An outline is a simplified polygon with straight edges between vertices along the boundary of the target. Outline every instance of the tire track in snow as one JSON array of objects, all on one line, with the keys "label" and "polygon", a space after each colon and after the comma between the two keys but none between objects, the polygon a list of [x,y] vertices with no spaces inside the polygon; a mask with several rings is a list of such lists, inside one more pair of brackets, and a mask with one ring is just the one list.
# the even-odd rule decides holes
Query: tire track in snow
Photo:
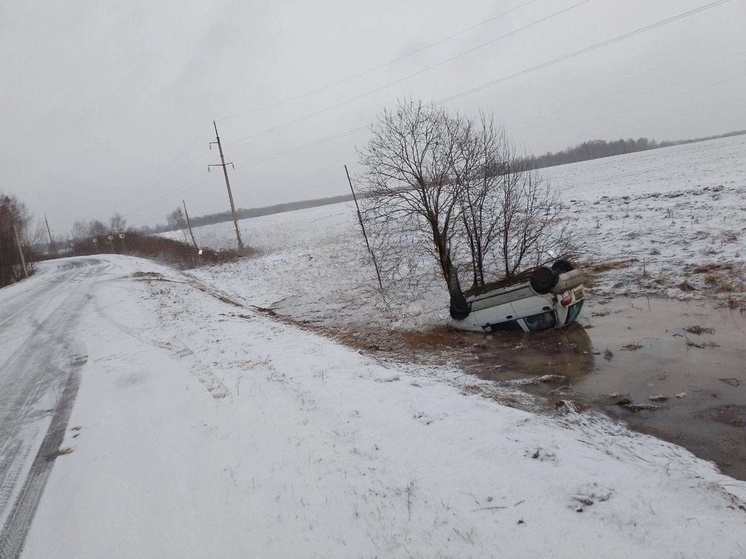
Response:
[{"label": "tire track in snow", "polygon": [[[194,352],[178,338],[163,339],[148,336],[133,328],[127,326],[105,312],[105,309],[96,302],[96,311],[105,321],[125,334],[147,345],[168,351],[176,360],[185,362],[191,375],[197,379],[214,399],[222,399],[231,394],[230,390],[212,370],[209,366],[202,362]],[[167,288],[172,284],[188,288],[195,288],[234,306],[242,306],[238,303],[229,299],[227,295],[209,293],[206,287],[195,286],[190,282],[181,282],[166,278],[159,274],[135,276],[136,280],[145,281],[148,288],[152,291],[154,282],[161,282]],[[152,293],[156,301],[159,297]],[[158,305],[163,305],[163,301],[159,301]]]},{"label": "tire track in snow", "polygon": [[64,438],[70,416],[80,383],[80,370],[87,361],[87,355],[74,357],[71,363],[71,367],[61,399],[51,423],[33,462],[28,476],[0,533],[0,559],[17,559],[21,555],[29,529],[42,495],[45,485],[53,466],[55,453],[59,450]]},{"label": "tire track in snow", "polygon": [[48,458],[58,451],[63,440],[80,381],[80,369],[88,359],[72,335],[72,328],[90,299],[89,293],[98,275],[105,269],[96,260],[74,261],[72,273],[67,267],[60,267],[60,276],[48,283],[44,291],[32,290],[16,300],[16,310],[26,311],[12,325],[25,331],[24,343],[0,365],[0,452],[3,462],[0,481],[0,559],[14,559],[19,557],[53,464]]}]

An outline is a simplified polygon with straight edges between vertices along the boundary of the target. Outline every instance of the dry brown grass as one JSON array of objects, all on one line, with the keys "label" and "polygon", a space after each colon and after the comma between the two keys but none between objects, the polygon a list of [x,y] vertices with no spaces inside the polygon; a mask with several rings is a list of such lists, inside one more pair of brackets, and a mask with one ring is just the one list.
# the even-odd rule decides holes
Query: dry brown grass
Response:
[{"label": "dry brown grass", "polygon": [[97,247],[90,239],[76,241],[75,252],[76,256],[113,253],[126,254],[148,258],[183,269],[206,265],[219,264],[236,260],[242,256],[253,256],[259,252],[249,247],[241,253],[233,251],[217,251],[203,247],[201,255],[191,244],[155,235],[147,235],[132,231],[126,233],[126,237],[123,244],[118,238],[111,242],[99,242]]},{"label": "dry brown grass", "polygon": [[685,280],[676,286],[677,287],[682,291],[686,292],[690,292],[697,291],[697,290],[689,281],[685,279]]},{"label": "dry brown grass", "polygon": [[489,349],[489,345],[485,340],[475,336],[471,333],[455,330],[446,326],[439,326],[423,331],[406,331],[401,333],[401,338],[405,347],[415,350],[451,349],[469,347],[474,347],[478,349]]},{"label": "dry brown grass", "polygon": [[586,273],[584,276],[584,286],[588,288],[592,288],[596,287],[600,284],[599,283],[594,275]]},{"label": "dry brown grass", "polygon": [[692,269],[692,273],[702,274],[703,273],[708,273],[718,271],[731,271],[735,269],[735,265],[731,263],[710,263],[702,266],[698,266]]},{"label": "dry brown grass", "polygon": [[588,262],[583,265],[590,273],[599,274],[614,270],[628,268],[638,261],[635,258],[623,260],[602,262],[593,263],[595,262]]},{"label": "dry brown grass", "polygon": [[714,342],[708,341],[710,342],[697,343],[686,337],[686,343],[687,347],[693,347],[697,348],[702,349],[710,347],[711,348],[716,348],[720,346]]},{"label": "dry brown grass", "polygon": [[706,334],[710,334],[710,335],[714,334],[714,328],[705,328],[699,325],[695,325],[683,329],[690,334],[699,335]]},{"label": "dry brown grass", "polygon": [[466,395],[477,395],[494,401],[503,406],[514,408],[521,408],[521,402],[516,396],[509,393],[504,393],[497,390],[493,387],[486,385],[470,384],[461,389],[462,393]]}]

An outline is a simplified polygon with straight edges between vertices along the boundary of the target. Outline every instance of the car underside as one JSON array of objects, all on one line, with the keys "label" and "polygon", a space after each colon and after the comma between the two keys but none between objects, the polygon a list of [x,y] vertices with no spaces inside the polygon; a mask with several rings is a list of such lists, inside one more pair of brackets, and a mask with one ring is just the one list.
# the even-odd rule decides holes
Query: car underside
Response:
[{"label": "car underside", "polygon": [[452,316],[450,324],[455,329],[480,332],[486,332],[501,329],[525,331],[539,331],[562,327],[575,321],[580,313],[584,300],[584,274],[565,260],[558,260],[551,267],[547,266],[538,267],[532,271],[528,278],[511,285],[494,289],[481,293],[467,296],[468,314]]}]

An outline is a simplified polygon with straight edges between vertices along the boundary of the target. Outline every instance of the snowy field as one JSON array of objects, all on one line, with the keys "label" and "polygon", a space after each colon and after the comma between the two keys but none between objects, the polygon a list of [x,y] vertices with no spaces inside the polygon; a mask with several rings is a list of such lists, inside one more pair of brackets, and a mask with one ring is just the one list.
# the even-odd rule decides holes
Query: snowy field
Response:
[{"label": "snowy field", "polygon": [[[579,239],[587,245],[586,260],[606,267],[596,279],[593,291],[597,296],[654,294],[679,299],[711,298],[738,308],[746,302],[746,249],[746,135],[543,169],[540,173],[560,192]],[[261,256],[227,266],[195,271],[195,276],[222,284],[230,291],[292,318],[320,323],[366,322],[383,326],[418,327],[446,322],[448,297],[435,272],[417,293],[390,293],[392,310],[387,308],[376,294],[375,272],[366,255],[353,204],[346,203],[240,221],[245,243],[263,252]],[[198,244],[214,248],[233,248],[232,223],[194,229]]]},{"label": "snowy field", "polygon": [[[492,386],[453,367],[403,364],[362,353],[273,316],[283,315],[298,323],[367,325],[395,330],[444,323],[448,301],[435,278],[417,302],[392,296],[387,307],[378,295],[351,204],[342,204],[242,221],[246,242],[261,253],[236,263],[182,273],[136,258],[109,256],[78,324],[68,326],[89,350],[63,446],[71,452],[57,456],[22,556],[26,558],[174,557],[461,558],[473,557],[642,558],[733,558],[746,556],[746,483],[726,476],[682,448],[627,429],[601,415],[567,408],[547,416],[505,406],[499,402],[529,396]],[[744,300],[742,243],[746,237],[746,136],[561,167],[544,173],[564,192],[565,201],[591,249],[589,262],[627,262],[597,276],[593,297],[652,292],[678,298],[711,297],[719,304]],[[231,223],[194,231],[199,243],[217,248],[231,246]],[[58,263],[50,262],[26,286],[52,278]],[[708,293],[715,280],[720,286],[730,269],[730,291]],[[20,288],[22,284],[0,291],[0,304]],[[695,290],[677,288],[686,280]]]}]

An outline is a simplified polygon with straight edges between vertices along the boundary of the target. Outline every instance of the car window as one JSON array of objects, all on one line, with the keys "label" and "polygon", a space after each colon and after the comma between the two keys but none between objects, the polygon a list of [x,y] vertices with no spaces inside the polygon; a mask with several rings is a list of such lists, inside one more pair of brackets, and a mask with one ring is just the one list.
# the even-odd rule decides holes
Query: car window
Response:
[{"label": "car window", "polygon": [[530,331],[538,331],[553,328],[556,326],[556,317],[553,311],[549,311],[524,318],[525,324]]},{"label": "car window", "polygon": [[583,300],[581,300],[569,307],[567,316],[565,324],[569,324],[576,320],[582,308],[583,304]]},{"label": "car window", "polygon": [[516,331],[523,332],[523,329],[517,320],[512,320],[504,322],[490,325],[490,329],[493,331]]}]

